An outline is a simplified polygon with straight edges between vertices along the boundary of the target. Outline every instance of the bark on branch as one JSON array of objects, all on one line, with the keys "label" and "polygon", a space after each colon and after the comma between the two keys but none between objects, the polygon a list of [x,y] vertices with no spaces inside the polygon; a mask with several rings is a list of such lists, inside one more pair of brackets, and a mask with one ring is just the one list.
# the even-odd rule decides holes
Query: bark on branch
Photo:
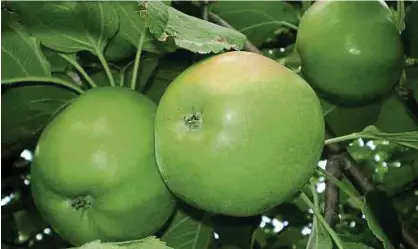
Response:
[{"label": "bark on branch", "polygon": [[[324,217],[328,224],[333,227],[337,220],[338,215],[339,199],[339,192],[340,194],[339,188],[335,184],[328,180],[326,180],[326,186],[324,196],[325,200],[324,213]],[[337,179],[340,180],[342,176],[342,169],[343,161],[340,155],[332,155],[327,161],[326,167],[326,171]]]}]

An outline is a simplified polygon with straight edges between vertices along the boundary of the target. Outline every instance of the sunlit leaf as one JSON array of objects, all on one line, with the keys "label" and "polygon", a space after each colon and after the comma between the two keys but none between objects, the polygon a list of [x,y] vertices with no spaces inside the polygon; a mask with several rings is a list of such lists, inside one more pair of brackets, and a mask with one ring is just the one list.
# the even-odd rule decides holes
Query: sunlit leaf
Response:
[{"label": "sunlit leaf", "polygon": [[151,236],[144,239],[132,241],[120,242],[116,243],[102,242],[99,240],[89,242],[79,247],[74,247],[70,249],[173,249],[173,248],[166,246],[164,242],[160,240],[155,237]]},{"label": "sunlit leaf", "polygon": [[196,53],[209,53],[211,52],[218,53],[224,50],[234,49],[238,50],[242,49],[247,38],[242,34],[234,30],[216,25],[212,23],[188,15],[181,12],[158,1],[141,2],[140,6],[141,14],[150,30],[153,35],[160,41],[165,42],[172,38],[178,47],[186,49]]},{"label": "sunlit leaf", "polygon": [[41,2],[13,2],[13,8],[19,16],[19,19],[32,35],[39,39],[43,45],[62,52],[71,53],[87,50],[96,55],[102,53],[109,39],[114,36],[118,29],[119,23],[117,12],[111,5],[102,1],[92,2],[64,1],[66,2],[50,2],[45,1]]},{"label": "sunlit leaf", "polygon": [[378,129],[374,126],[367,126],[362,132],[358,133],[358,136],[363,138],[388,140],[390,142],[396,143],[403,146],[418,149],[418,131],[405,132],[401,133],[389,133],[383,132]]}]

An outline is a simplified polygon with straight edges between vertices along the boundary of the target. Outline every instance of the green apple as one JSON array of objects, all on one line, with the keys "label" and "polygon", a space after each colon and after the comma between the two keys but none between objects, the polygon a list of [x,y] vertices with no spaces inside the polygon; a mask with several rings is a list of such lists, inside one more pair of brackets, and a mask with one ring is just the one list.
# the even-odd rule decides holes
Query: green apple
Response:
[{"label": "green apple", "polygon": [[398,81],[402,72],[404,60],[403,46],[399,32],[391,17],[391,12],[385,5],[377,1],[316,1],[302,16],[297,36],[296,48],[301,58],[303,78],[324,98],[331,103],[349,106],[358,106],[373,102],[389,92]]},{"label": "green apple", "polygon": [[324,137],[324,123],[320,103],[314,91],[300,76],[271,59],[250,52],[228,52],[204,60],[187,69],[172,82],[164,93],[157,109],[155,128],[157,164],[164,179],[171,190],[179,197],[189,204],[209,212],[235,216],[252,216],[272,208],[298,192],[313,174],[322,150]]},{"label": "green apple", "polygon": [[87,91],[74,101],[54,118],[44,130],[36,147],[33,165],[31,169],[32,191],[35,203],[43,217],[61,237],[74,245],[80,245],[93,240],[110,241],[122,241],[138,239],[151,235],[164,225],[174,210],[175,203],[174,198],[162,180],[157,167],[154,154],[154,119],[156,111],[156,105],[146,97],[127,88],[117,87],[100,87]]}]

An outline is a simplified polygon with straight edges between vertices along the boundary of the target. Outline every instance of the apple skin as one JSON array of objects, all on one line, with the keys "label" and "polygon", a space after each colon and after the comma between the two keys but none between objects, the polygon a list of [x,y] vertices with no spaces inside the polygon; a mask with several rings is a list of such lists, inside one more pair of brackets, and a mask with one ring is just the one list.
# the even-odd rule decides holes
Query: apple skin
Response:
[{"label": "apple skin", "polygon": [[140,93],[121,87],[99,87],[87,91],[72,102],[51,121],[42,133],[35,150],[34,161],[31,168],[31,188],[35,203],[41,215],[63,239],[76,246],[95,240],[108,241],[124,241],[138,239],[149,236],[162,227],[174,211],[175,199],[164,183],[156,164],[154,153],[154,121],[157,105]]},{"label": "apple skin", "polygon": [[324,122],[320,103],[314,91],[300,76],[271,59],[254,53],[237,51],[225,53],[211,57],[188,68],[173,81],[164,93],[157,109],[155,125],[156,145],[156,159],[162,176],[173,193],[191,205],[209,212],[233,216],[250,216],[259,214],[278,205],[299,191],[312,175],[322,152],[324,137]]}]

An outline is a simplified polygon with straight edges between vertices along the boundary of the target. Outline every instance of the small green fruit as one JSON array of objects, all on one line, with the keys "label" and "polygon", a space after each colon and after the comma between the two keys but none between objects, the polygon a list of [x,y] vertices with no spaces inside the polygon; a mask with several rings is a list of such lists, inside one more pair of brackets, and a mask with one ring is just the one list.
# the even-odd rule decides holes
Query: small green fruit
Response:
[{"label": "small green fruit", "polygon": [[320,1],[313,4],[305,13],[301,19],[297,37],[296,46],[302,61],[302,73],[305,80],[327,100],[333,103],[344,105],[362,105],[378,98],[387,93],[398,81],[402,73],[404,56],[402,41],[398,30],[392,19],[390,10],[378,1],[361,2],[357,1]]},{"label": "small green fruit", "polygon": [[61,237],[75,246],[94,240],[111,241],[123,241],[137,239],[151,235],[164,225],[174,210],[174,198],[166,187],[158,171],[154,154],[154,121],[156,105],[144,96],[127,88],[115,87],[101,87],[90,90],[83,94],[53,119],[43,132],[37,146],[31,172],[32,182],[31,186],[35,203],[43,217]]},{"label": "small green fruit", "polygon": [[271,59],[260,55],[246,52],[228,52],[205,60],[187,69],[172,82],[165,92],[158,106],[155,126],[157,164],[169,188],[178,196],[188,203],[205,211],[234,216],[252,216],[272,208],[293,195],[306,183],[313,173],[321,154],[324,136],[324,123],[320,103],[313,90],[300,76]]}]

